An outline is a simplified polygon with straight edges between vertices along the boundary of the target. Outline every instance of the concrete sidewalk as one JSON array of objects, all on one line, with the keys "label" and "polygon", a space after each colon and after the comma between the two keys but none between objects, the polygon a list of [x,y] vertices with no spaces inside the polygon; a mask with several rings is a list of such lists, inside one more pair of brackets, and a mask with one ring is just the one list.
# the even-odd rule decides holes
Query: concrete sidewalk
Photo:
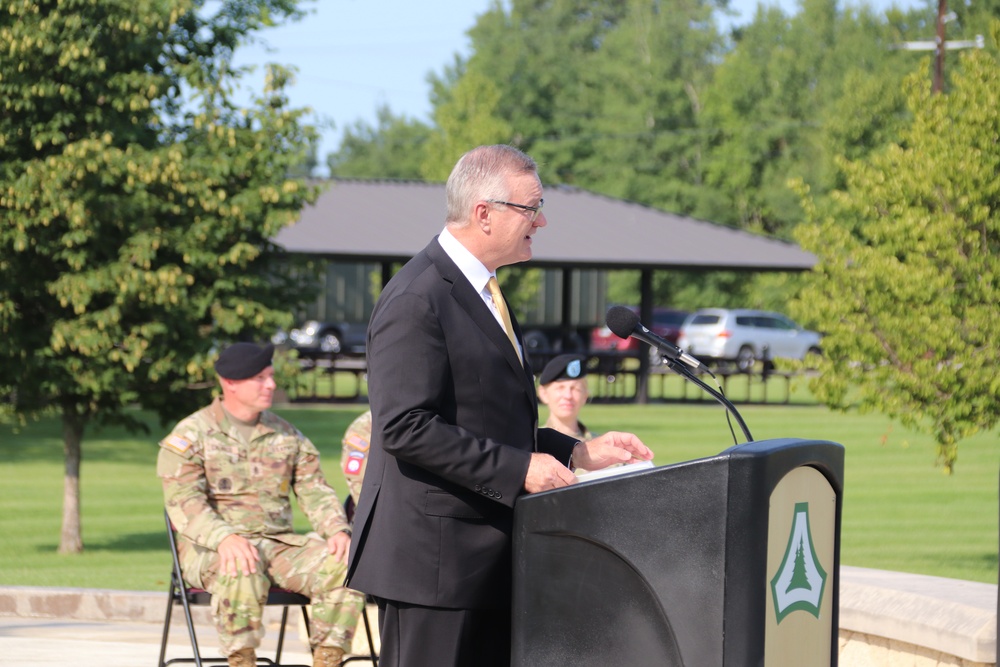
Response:
[{"label": "concrete sidewalk", "polygon": [[[158,663],[167,593],[106,591],[87,589],[61,589],[0,586],[0,667],[156,667]],[[312,665],[301,615],[296,608],[289,611],[289,619],[282,656],[282,664]],[[175,606],[165,658],[189,658],[193,655],[181,607]],[[208,623],[207,608],[195,609],[196,632],[203,657],[219,657],[214,628]],[[270,607],[266,616],[267,632],[258,656],[273,658],[278,636],[278,614]],[[360,622],[353,649],[357,654],[367,654],[367,642],[363,626]],[[348,663],[362,667],[372,664],[367,659]],[[370,607],[369,618],[374,623],[375,613]],[[373,629],[377,647],[377,627]]]}]

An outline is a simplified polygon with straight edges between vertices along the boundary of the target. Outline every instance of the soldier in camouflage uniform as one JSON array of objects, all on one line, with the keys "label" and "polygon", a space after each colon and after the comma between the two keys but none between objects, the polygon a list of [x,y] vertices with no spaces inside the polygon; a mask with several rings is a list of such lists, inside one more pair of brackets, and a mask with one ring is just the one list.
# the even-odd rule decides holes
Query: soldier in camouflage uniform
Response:
[{"label": "soldier in camouflage uniform", "polygon": [[[256,666],[255,650],[263,637],[262,610],[271,583],[311,597],[310,640],[316,667],[338,666],[352,639],[363,596],[343,586],[351,534],[341,503],[322,475],[317,448],[293,426],[269,411],[275,388],[271,363],[273,348],[238,342],[225,350],[215,364],[223,394],[209,406],[182,420],[160,444],[157,473],[162,479],[167,511],[178,534],[178,551],[184,576],[189,585],[208,589],[222,649],[231,667]],[[294,533],[289,492],[293,492],[322,541]]]},{"label": "soldier in camouflage uniform", "polygon": [[358,502],[362,483],[367,464],[367,458],[371,439],[372,423],[371,411],[367,410],[354,420],[345,432],[342,442],[343,447],[341,461],[343,472],[348,485],[350,494],[355,506]]},{"label": "soldier in camouflage uniform", "polygon": [[[342,453],[341,460],[342,468],[352,502],[351,507],[356,507],[359,499],[362,483],[367,464],[367,458],[370,444],[372,424],[371,411],[367,410],[355,419],[348,427],[344,434],[342,441]],[[355,617],[355,625],[360,618]]]}]

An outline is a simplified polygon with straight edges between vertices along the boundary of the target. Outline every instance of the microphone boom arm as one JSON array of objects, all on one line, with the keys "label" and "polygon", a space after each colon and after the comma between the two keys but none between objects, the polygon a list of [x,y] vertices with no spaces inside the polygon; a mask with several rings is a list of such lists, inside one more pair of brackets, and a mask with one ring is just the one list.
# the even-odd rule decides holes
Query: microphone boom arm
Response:
[{"label": "microphone boom arm", "polygon": [[734,405],[721,393],[717,391],[692,373],[684,364],[668,357],[664,356],[664,363],[673,371],[697,385],[712,396],[732,414],[746,437],[748,442],[753,442],[754,440],[745,422]]}]

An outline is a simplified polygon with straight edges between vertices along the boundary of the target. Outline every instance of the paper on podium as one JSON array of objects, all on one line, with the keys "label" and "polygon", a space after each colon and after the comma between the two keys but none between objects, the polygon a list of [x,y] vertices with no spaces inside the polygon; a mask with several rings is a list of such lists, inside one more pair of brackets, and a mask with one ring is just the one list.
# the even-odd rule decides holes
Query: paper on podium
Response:
[{"label": "paper on podium", "polygon": [[583,472],[576,475],[578,482],[591,481],[630,473],[655,467],[652,461],[640,461],[638,462],[592,471]]}]

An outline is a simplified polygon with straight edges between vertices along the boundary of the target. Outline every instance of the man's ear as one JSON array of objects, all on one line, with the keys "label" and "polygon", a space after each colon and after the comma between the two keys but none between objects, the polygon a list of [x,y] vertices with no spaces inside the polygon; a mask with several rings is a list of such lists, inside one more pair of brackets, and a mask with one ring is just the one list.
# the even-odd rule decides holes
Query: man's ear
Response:
[{"label": "man's ear", "polygon": [[479,201],[474,208],[474,216],[475,222],[484,233],[489,234],[491,231],[491,218],[490,218],[493,208],[486,201]]}]

